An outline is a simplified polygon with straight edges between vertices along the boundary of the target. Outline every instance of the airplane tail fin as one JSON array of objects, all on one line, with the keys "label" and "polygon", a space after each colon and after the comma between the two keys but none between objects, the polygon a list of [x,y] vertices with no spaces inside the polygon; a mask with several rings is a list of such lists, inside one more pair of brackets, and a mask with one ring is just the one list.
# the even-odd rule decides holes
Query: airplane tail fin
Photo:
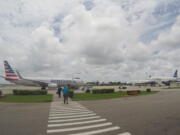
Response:
[{"label": "airplane tail fin", "polygon": [[19,78],[15,71],[13,69],[9,64],[8,61],[4,61],[5,75],[5,79],[8,81],[15,81],[19,80]]},{"label": "airplane tail fin", "polygon": [[176,70],[173,76],[175,78],[179,77],[178,76],[178,70]]}]

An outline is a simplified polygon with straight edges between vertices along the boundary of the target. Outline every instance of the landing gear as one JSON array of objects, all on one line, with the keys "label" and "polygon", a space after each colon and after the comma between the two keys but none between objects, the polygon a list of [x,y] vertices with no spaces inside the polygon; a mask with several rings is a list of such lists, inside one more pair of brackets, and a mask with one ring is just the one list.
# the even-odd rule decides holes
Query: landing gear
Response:
[{"label": "landing gear", "polygon": [[45,90],[47,88],[45,87],[41,87],[41,90]]}]

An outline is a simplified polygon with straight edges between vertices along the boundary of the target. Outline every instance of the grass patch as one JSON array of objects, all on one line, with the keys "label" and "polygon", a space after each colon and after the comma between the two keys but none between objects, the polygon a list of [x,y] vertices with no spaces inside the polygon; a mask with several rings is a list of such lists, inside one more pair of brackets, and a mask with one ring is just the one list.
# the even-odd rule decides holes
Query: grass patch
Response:
[{"label": "grass patch", "polygon": [[[128,93],[126,91],[122,91],[122,92],[109,93],[103,94],[99,94],[83,93],[76,93],[74,94],[74,98],[72,100],[76,101],[83,100],[94,100],[107,99],[116,98],[125,97],[129,97],[131,96],[126,94]],[[136,95],[132,95],[135,96],[146,95],[150,94],[154,94],[160,91],[150,91],[152,92],[141,91],[141,93]]]},{"label": "grass patch", "polygon": [[53,97],[53,96],[52,94],[42,95],[20,95],[6,94],[4,98],[0,98],[0,102],[10,102],[23,103],[27,103],[42,102],[51,102]]}]

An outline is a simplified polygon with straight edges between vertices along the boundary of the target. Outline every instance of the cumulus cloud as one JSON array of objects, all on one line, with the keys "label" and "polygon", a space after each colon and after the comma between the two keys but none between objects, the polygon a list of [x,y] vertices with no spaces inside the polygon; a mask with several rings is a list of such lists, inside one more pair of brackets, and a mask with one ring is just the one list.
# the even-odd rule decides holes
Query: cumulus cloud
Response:
[{"label": "cumulus cloud", "polygon": [[[148,74],[169,76],[174,69],[179,69],[180,63],[178,62],[179,58],[178,54],[180,50],[179,48],[180,24],[179,9],[176,5],[180,4],[177,0],[146,0],[120,0],[122,1],[109,0],[105,1],[101,0],[95,0],[91,1],[87,0],[72,0],[68,1],[64,0],[56,0],[52,1],[48,0],[38,1],[32,0],[30,1],[12,1],[14,2],[4,1],[0,1],[0,30],[0,48],[1,66],[3,60],[6,59],[22,72],[24,76],[60,77],[75,74],[81,72],[80,77],[88,81],[98,80],[103,81],[126,81],[146,78]],[[3,75],[3,65],[0,71]]]},{"label": "cumulus cloud", "polygon": [[161,33],[156,41],[152,41],[154,42],[152,43],[154,47],[155,48],[159,49],[163,48],[164,51],[168,50],[168,51],[172,50],[173,51],[177,49],[180,49],[179,43],[180,45],[180,39],[178,38],[180,35],[180,16],[178,16],[175,23],[170,29],[165,31]]}]

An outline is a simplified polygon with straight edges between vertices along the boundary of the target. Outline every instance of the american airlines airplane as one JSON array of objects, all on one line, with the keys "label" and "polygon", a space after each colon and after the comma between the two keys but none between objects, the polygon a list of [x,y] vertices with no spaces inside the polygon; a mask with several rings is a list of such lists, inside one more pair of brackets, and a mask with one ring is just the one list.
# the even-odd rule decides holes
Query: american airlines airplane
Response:
[{"label": "american airlines airplane", "polygon": [[13,83],[26,86],[39,86],[42,88],[40,89],[52,88],[56,88],[56,87],[69,85],[71,87],[77,88],[81,85],[85,85],[84,84],[82,81],[74,80],[73,78],[68,80],[67,78],[67,80],[63,79],[49,79],[45,80],[33,79],[23,78],[17,70],[16,71],[12,68],[8,62],[9,61],[4,61],[5,75],[5,76],[0,75],[0,77],[1,77],[10,82]]}]

